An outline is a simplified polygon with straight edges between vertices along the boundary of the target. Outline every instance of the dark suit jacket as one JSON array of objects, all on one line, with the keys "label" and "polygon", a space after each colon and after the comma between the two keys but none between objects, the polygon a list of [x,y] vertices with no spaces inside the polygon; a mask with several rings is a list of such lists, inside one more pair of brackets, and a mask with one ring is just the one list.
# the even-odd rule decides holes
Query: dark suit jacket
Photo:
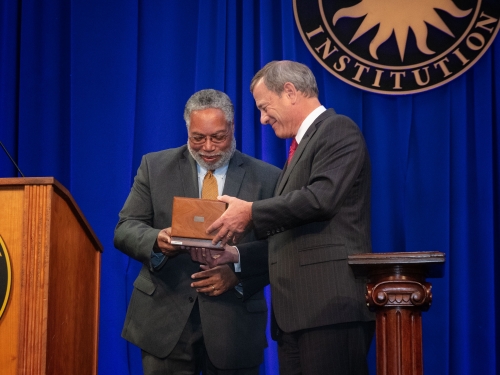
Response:
[{"label": "dark suit jacket", "polygon": [[[157,357],[163,358],[169,354],[177,342],[197,298],[198,300],[206,349],[213,364],[219,368],[236,368],[256,366],[263,361],[263,350],[267,345],[265,334],[267,318],[267,308],[262,289],[269,283],[267,265],[267,241],[255,241],[253,234],[248,235],[239,246],[242,268],[240,276],[244,292],[243,297],[233,289],[215,297],[199,294],[190,286],[192,274],[199,271],[199,264],[192,261],[189,255],[183,254],[169,258],[157,271],[150,266],[150,255],[160,230],[171,226],[172,201],[174,196],[199,197],[196,164],[187,149],[187,146],[144,155],[132,188],[119,217],[119,222],[115,230],[114,245],[118,249],[144,264],[135,282],[122,334],[124,338]],[[272,197],[280,169],[236,151],[229,164],[223,193],[250,201]]]},{"label": "dark suit jacket", "polygon": [[348,254],[371,252],[370,225],[370,196],[371,170],[368,152],[360,130],[353,121],[344,116],[338,115],[331,109],[320,115],[306,132],[297,149],[291,163],[283,171],[273,198],[253,203],[252,212],[255,231],[259,238],[269,236],[269,267],[273,312],[279,327],[286,332],[346,322],[374,320],[367,308],[364,295],[365,289],[364,281],[355,279],[347,261]]}]

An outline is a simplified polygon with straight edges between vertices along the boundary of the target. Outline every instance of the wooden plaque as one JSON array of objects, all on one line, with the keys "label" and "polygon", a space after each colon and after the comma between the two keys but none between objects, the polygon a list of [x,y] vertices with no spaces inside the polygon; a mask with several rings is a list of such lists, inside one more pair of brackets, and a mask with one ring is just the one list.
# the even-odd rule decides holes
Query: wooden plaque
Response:
[{"label": "wooden plaque", "polygon": [[227,206],[226,203],[214,200],[209,200],[196,198],[174,197],[173,203],[172,224],[172,244],[177,245],[223,249],[219,244],[213,246],[212,240],[217,232],[206,233],[207,228],[217,219],[223,214]]}]

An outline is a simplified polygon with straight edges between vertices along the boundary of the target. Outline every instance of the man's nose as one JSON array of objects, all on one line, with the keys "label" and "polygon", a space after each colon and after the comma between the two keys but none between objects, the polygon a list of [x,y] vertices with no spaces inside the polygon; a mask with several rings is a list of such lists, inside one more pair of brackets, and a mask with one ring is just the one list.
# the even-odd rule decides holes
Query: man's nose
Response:
[{"label": "man's nose", "polygon": [[264,125],[268,123],[269,119],[269,117],[263,112],[261,112],[260,120],[261,124],[263,124]]},{"label": "man's nose", "polygon": [[210,151],[215,149],[215,144],[212,142],[210,137],[207,137],[204,144],[203,145],[203,149],[206,151]]}]

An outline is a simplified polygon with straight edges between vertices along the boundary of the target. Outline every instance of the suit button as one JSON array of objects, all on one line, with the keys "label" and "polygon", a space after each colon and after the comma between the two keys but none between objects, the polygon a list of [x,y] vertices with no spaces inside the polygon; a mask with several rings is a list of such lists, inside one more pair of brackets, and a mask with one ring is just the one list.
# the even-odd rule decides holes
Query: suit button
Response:
[{"label": "suit button", "polygon": [[189,302],[192,302],[190,303],[194,302],[194,299],[192,297],[190,297],[188,298]]},{"label": "suit button", "polygon": [[283,227],[281,227],[281,231],[284,231],[286,229]]},{"label": "suit button", "polygon": [[266,236],[268,236],[272,235],[271,234],[270,230],[269,232],[268,230],[266,234],[268,235]]},{"label": "suit button", "polygon": [[275,230],[273,228],[272,233],[273,236],[275,234]]}]

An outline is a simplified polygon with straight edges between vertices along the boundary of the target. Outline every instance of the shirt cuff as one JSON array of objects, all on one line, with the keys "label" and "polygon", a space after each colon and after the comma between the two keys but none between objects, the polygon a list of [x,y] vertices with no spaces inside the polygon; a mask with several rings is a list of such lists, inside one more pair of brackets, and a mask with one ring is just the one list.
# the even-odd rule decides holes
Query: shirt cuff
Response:
[{"label": "shirt cuff", "polygon": [[241,272],[241,262],[239,250],[236,246],[234,246],[236,249],[238,253],[238,262],[236,263],[234,263],[234,271],[238,273]]},{"label": "shirt cuff", "polygon": [[156,253],[153,251],[151,251],[151,258],[150,256],[151,266],[152,264],[153,268],[156,268],[161,265],[165,257],[166,256],[162,253]]}]

